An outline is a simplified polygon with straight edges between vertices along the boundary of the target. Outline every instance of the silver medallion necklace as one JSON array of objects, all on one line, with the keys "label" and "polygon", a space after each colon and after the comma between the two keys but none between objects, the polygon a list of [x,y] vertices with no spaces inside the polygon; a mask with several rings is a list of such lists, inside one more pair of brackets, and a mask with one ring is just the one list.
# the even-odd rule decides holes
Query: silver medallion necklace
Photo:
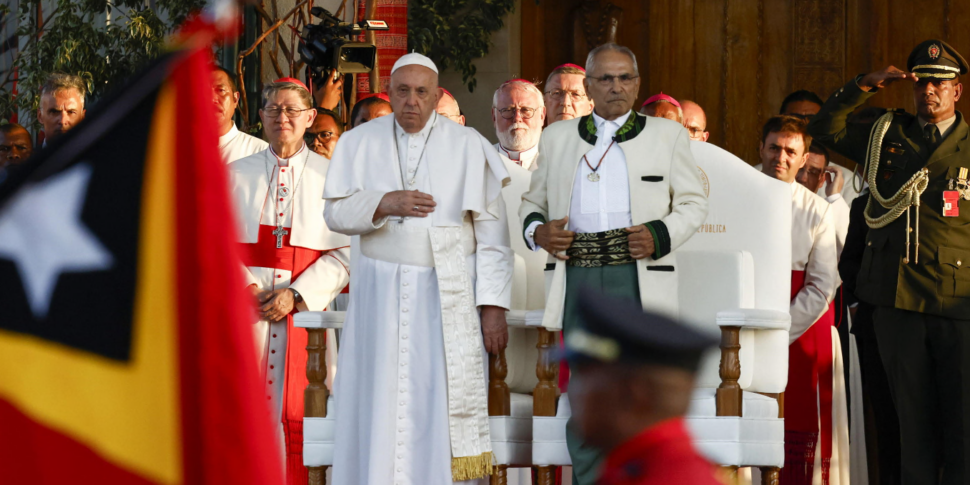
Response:
[{"label": "silver medallion necklace", "polygon": [[[276,248],[283,248],[283,236],[290,234],[283,226],[280,214],[285,212],[292,207],[297,191],[304,175],[307,170],[307,165],[310,151],[304,143],[303,148],[306,152],[303,169],[292,192],[292,196],[288,202],[284,202],[286,204],[280,211],[278,200],[274,200],[274,205],[276,209],[274,213],[276,229],[272,233],[276,238]],[[272,195],[272,176],[273,170],[268,163],[266,167],[268,183],[270,184],[267,192],[267,196]],[[287,187],[279,187],[278,193],[281,198],[285,198],[290,193]],[[276,154],[274,150],[270,147],[271,152],[277,160],[276,168],[281,168],[280,159]],[[293,167],[293,163],[288,166]]]},{"label": "silver medallion necklace", "polygon": [[[393,145],[397,161],[403,189],[406,190],[412,190],[416,182],[416,178],[431,136],[436,125],[438,113],[434,113],[434,119],[430,128],[419,156],[414,170],[414,174],[408,181],[404,174],[404,166],[406,166],[406,161],[401,159],[401,154],[398,148],[398,141],[397,120],[393,121]],[[402,223],[408,218],[406,217],[400,217],[397,222]]]},{"label": "silver medallion necklace", "polygon": [[398,148],[397,122],[393,122],[393,127],[394,141],[393,145],[398,163],[399,169],[404,190],[410,190],[415,184],[416,177],[425,152],[436,124],[437,118],[437,113],[434,113],[435,117],[424,143],[421,153],[418,158],[418,161],[414,171],[414,175],[409,181],[405,179],[403,166],[407,163],[401,159],[401,154]]}]

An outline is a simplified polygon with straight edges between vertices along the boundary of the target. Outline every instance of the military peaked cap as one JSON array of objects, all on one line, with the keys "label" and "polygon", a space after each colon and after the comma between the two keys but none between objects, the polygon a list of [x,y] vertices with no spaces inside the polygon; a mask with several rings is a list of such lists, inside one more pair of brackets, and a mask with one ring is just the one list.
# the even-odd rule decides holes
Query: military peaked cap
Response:
[{"label": "military peaked cap", "polygon": [[913,72],[919,79],[928,78],[950,80],[968,72],[968,65],[966,61],[952,46],[940,40],[927,40],[916,46],[909,56],[907,63],[907,70]]}]

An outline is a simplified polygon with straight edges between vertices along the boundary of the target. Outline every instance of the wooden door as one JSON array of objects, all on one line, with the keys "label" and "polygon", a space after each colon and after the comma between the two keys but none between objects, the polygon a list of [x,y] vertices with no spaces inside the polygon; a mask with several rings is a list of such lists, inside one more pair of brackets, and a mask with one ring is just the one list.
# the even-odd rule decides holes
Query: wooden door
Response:
[{"label": "wooden door", "polygon": [[[876,70],[891,64],[904,69],[910,50],[922,40],[937,38],[948,42],[965,56],[970,54],[970,29],[958,27],[970,25],[970,0],[735,0],[607,0],[623,12],[617,34],[618,42],[631,48],[637,56],[642,82],[639,102],[660,90],[679,99],[693,99],[707,111],[711,141],[753,164],[758,162],[757,151],[763,122],[778,111],[785,95],[799,89],[812,90],[824,99],[855,75]],[[585,35],[583,26],[576,28],[574,21],[583,3],[608,3],[602,0],[522,0],[522,77],[543,81],[553,67],[569,61],[583,66],[586,57],[573,52],[576,37]],[[872,98],[870,105],[915,110],[910,85],[897,85]],[[957,108],[968,114],[969,100],[960,100]]]}]

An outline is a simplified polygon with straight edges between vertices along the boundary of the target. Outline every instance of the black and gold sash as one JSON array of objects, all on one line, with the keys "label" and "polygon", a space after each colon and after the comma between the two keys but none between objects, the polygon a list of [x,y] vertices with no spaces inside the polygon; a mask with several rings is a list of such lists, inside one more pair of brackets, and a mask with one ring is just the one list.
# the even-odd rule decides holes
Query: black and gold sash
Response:
[{"label": "black and gold sash", "polygon": [[565,262],[571,266],[585,267],[589,268],[596,267],[629,264],[636,261],[630,256],[628,234],[625,229],[615,229],[604,232],[590,233],[577,233],[572,244],[566,253],[570,258]]}]

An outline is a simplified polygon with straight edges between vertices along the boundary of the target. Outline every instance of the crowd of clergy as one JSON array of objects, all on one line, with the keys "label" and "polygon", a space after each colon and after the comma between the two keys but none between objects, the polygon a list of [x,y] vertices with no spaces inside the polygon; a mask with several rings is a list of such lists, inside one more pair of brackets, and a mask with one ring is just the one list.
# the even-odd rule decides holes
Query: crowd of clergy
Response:
[{"label": "crowd of clergy", "polygon": [[[362,97],[345,116],[335,111],[343,86],[337,77],[312,94],[300,79],[283,78],[264,86],[261,106],[262,138],[240,131],[233,122],[240,96],[232,74],[217,66],[212,73],[213,103],[239,221],[241,269],[260,317],[254,328],[267,401],[279,427],[289,474],[298,475],[301,464],[303,374],[306,334],[293,328],[292,314],[299,311],[346,310],[347,318],[339,339],[334,394],[339,411],[332,483],[344,485],[478,483],[490,470],[485,354],[503,350],[509,339],[505,311],[544,309],[544,325],[562,330],[576,385],[569,390],[574,415],[566,432],[574,484],[653,483],[720,484],[715,467],[695,453],[681,418],[701,350],[714,343],[694,336],[670,339],[685,329],[662,316],[676,314],[667,274],[645,268],[664,263],[704,222],[709,206],[689,147],[709,140],[705,111],[698,103],[658,93],[634,107],[642,82],[634,53],[622,46],[607,43],[592,50],[584,64],[560,65],[539,82],[512,78],[494,89],[491,113],[497,144],[468,126],[457,99],[438,83],[438,69],[430,59],[412,52],[394,63],[387,92]],[[851,402],[864,408],[870,484],[969,483],[970,377],[940,363],[955,362],[969,373],[966,323],[970,280],[957,280],[943,304],[935,305],[936,287],[915,308],[875,295],[873,240],[890,247],[865,211],[872,178],[832,162],[832,151],[864,163],[870,130],[887,111],[857,108],[879,90],[901,80],[913,84],[917,116],[891,111],[890,139],[916,125],[912,145],[887,143],[889,155],[912,151],[933,163],[934,151],[958,151],[969,131],[955,104],[963,90],[957,77],[968,69],[962,57],[943,41],[926,41],[912,52],[905,71],[892,67],[850,80],[826,101],[810,91],[793,92],[750,142],[759,144],[760,172],[792,186],[792,238],[789,375],[785,398],[785,484],[849,484],[848,416],[817,404],[834,396],[845,410],[847,375],[819,379],[815,346],[836,325],[843,340],[835,346],[848,356],[850,319],[861,365],[846,370],[861,373],[863,393]],[[624,352],[645,352],[651,370],[668,369],[687,385],[668,387],[671,399],[604,399],[601,388],[617,371],[597,374],[596,332],[624,336]],[[85,90],[81,81],[59,74],[46,83],[37,115],[48,137],[56,136],[83,119]],[[0,125],[0,167],[22,163],[32,151],[29,133],[17,124]],[[671,330],[643,335],[628,324],[642,320]],[[880,183],[902,185],[909,172],[879,172]],[[888,259],[879,279],[896,278],[899,261]],[[611,427],[603,421],[639,413],[648,417]],[[899,268],[900,281],[921,276]],[[547,290],[544,272],[554,268],[555,276]]]}]

